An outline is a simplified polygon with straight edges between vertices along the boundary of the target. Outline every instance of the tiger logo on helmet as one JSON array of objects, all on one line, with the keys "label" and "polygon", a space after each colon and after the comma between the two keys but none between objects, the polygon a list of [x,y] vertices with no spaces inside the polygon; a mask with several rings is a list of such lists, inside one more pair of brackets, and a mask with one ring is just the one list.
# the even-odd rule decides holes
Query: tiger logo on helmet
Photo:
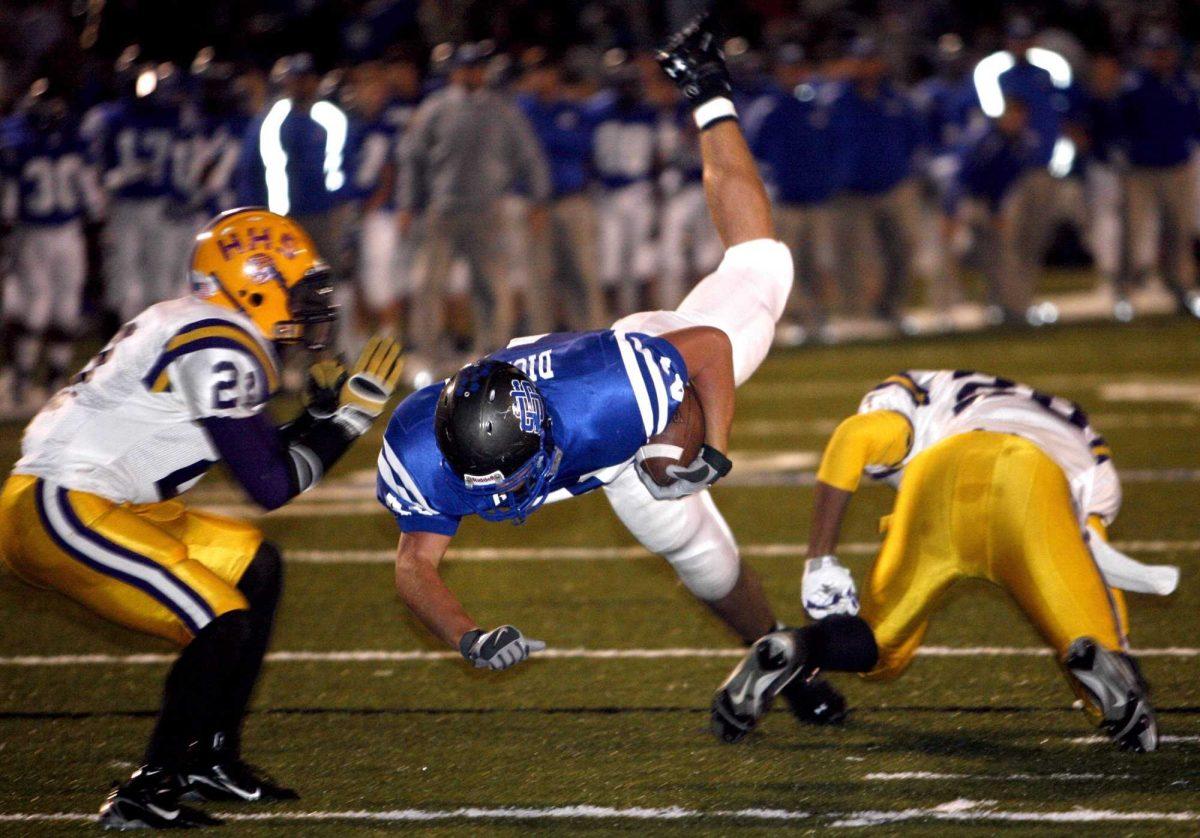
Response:
[{"label": "tiger logo on helmet", "polygon": [[263,208],[240,208],[223,212],[207,224],[196,236],[190,268],[191,294],[209,303],[240,312],[249,318],[267,340],[282,344],[304,343],[309,349],[320,350],[331,344],[338,310],[333,301],[333,277],[327,264],[322,260],[307,232],[293,220]]}]

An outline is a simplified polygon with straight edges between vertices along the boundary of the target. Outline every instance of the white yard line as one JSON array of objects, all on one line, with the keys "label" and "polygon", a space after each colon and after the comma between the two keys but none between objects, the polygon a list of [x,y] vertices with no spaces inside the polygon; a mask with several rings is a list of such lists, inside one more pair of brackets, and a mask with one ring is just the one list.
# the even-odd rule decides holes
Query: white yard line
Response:
[{"label": "white yard line", "polygon": [[[1063,740],[1074,745],[1111,745],[1112,740],[1108,737],[1096,735],[1089,735],[1091,736],[1073,737]],[[1158,736],[1159,743],[1200,743],[1200,735],[1173,735],[1167,734]]]},{"label": "white yard line", "polygon": [[[529,548],[450,548],[446,560],[478,562],[530,561],[583,561],[647,559],[656,557],[640,546],[604,547],[579,547],[564,546]],[[285,550],[285,559],[291,562],[318,564],[391,564],[395,558],[394,550]],[[1116,548],[1125,552],[1143,555],[1200,551],[1200,540],[1133,540],[1113,542]],[[807,552],[805,545],[785,543],[743,544],[739,549],[740,555],[750,558],[787,557],[804,557]],[[881,546],[875,542],[850,542],[839,546],[838,553],[842,556],[873,556]]]},{"label": "white yard line", "polygon": [[[1163,822],[1186,823],[1200,821],[1200,811],[1128,811],[1077,808],[1057,811],[1018,810],[998,809],[994,801],[974,801],[961,799],[930,807],[837,813],[817,813],[800,810],[757,808],[710,810],[684,807],[633,807],[623,808],[583,804],[548,807],[469,807],[450,809],[431,809],[216,812],[217,817],[232,822],[337,822],[416,823],[437,821],[594,820],[667,821],[694,820],[744,820],[770,822],[819,821],[833,827],[870,827],[912,821],[1063,823],[1120,823]],[[0,823],[77,823],[95,820],[95,813],[59,812],[55,813],[0,813]]]},{"label": "white yard line", "polygon": [[[1046,774],[1017,773],[1006,775],[998,775],[917,771],[903,772],[872,772],[864,775],[863,780],[893,782],[967,780],[971,781],[1008,782],[1100,781],[1133,779],[1136,775],[1128,774],[1115,774],[1058,772]],[[1103,739],[1106,743],[1112,740]]]},{"label": "white yard line", "polygon": [[[534,660],[652,660],[675,659],[737,659],[746,653],[743,648],[637,648],[615,649],[549,648],[534,655]],[[459,652],[447,650],[381,650],[310,651],[304,650],[270,652],[266,660],[277,663],[334,662],[397,663],[427,662],[460,659]],[[33,655],[0,656],[0,667],[62,667],[104,665],[158,665],[174,661],[175,655],[160,653],[143,653],[124,655],[98,653],[91,654]],[[1052,650],[1041,647],[976,646],[965,647],[927,646],[918,650],[918,656],[949,658],[1024,657],[1051,657]],[[1134,649],[1135,656],[1192,659],[1200,657],[1200,648],[1177,647]]]}]

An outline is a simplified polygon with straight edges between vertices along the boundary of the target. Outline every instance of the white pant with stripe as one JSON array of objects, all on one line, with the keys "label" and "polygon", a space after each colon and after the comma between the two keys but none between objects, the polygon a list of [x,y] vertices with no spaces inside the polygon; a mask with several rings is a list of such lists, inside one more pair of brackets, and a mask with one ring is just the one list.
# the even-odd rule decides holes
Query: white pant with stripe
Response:
[{"label": "white pant with stripe", "polygon": [[[757,239],[728,249],[718,269],[699,283],[674,311],[639,312],[615,322],[614,330],[655,335],[699,325],[715,326],[728,334],[732,343],[735,383],[739,386],[751,376],[765,358],[774,339],[775,326],[785,307],[793,282],[793,264],[790,252],[781,242]],[[645,548],[667,559],[690,591],[701,600],[714,601],[726,596],[739,578],[740,564],[736,540],[707,491],[676,501],[655,501],[629,464],[605,489],[606,497],[623,524]]]}]

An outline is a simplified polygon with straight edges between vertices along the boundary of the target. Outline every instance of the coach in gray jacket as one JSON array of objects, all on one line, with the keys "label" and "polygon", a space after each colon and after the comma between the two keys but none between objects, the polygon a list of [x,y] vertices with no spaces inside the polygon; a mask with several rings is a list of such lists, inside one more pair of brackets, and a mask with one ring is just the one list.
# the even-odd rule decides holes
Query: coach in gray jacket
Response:
[{"label": "coach in gray jacket", "polygon": [[414,348],[429,357],[435,356],[442,331],[442,311],[447,281],[456,259],[463,258],[470,268],[475,322],[475,352],[480,353],[502,347],[512,335],[515,319],[515,294],[508,274],[501,198],[517,189],[527,194],[533,205],[530,221],[536,225],[545,221],[544,205],[551,192],[549,168],[529,122],[510,101],[485,86],[486,51],[474,43],[457,46],[449,85],[425,99],[415,114],[402,148],[400,174],[400,225],[405,231],[419,215],[423,232],[415,266],[416,307],[411,336]]}]

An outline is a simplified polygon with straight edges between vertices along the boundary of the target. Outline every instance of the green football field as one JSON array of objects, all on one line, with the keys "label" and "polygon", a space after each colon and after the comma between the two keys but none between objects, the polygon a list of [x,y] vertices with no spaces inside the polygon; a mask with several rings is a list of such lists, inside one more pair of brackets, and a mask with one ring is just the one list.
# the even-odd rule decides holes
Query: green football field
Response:
[{"label": "green football field", "polygon": [[[227,834],[340,835],[402,830],[437,834],[758,834],[838,830],[884,834],[963,833],[1196,835],[1200,830],[1200,562],[1200,326],[1176,319],[1096,326],[776,353],[740,392],[731,475],[713,494],[784,620],[802,620],[799,592],[812,472],[827,435],[873,383],[901,368],[966,367],[1004,374],[1082,402],[1111,443],[1125,480],[1125,504],[1112,538],[1141,560],[1182,566],[1181,589],[1170,598],[1130,596],[1134,641],[1153,689],[1164,743],[1155,755],[1122,754],[1095,734],[1039,640],[1004,595],[981,584],[956,588],[934,621],[923,653],[902,679],[886,685],[836,677],[856,709],[844,728],[802,728],[781,708],[740,746],[721,745],[708,732],[708,699],[739,654],[735,640],[680,585],[666,564],[639,551],[597,494],[543,509],[525,526],[465,524],[444,569],[447,579],[482,625],[511,622],[550,645],[549,652],[507,673],[478,673],[430,639],[394,599],[390,561],[397,530],[372,496],[378,435],[362,441],[324,486],[260,522],[291,559],[274,649],[247,724],[247,757],[302,791],[295,804],[255,808],[212,807],[232,818]],[[170,648],[103,623],[52,593],[32,590],[0,572],[0,836],[81,831],[112,781],[129,774],[149,732]],[[843,558],[860,580],[869,566],[890,490],[866,487],[857,498],[845,533]],[[213,475],[192,494],[196,505],[252,515],[231,483]],[[20,425],[0,426],[0,466],[9,467],[19,448]]]}]

